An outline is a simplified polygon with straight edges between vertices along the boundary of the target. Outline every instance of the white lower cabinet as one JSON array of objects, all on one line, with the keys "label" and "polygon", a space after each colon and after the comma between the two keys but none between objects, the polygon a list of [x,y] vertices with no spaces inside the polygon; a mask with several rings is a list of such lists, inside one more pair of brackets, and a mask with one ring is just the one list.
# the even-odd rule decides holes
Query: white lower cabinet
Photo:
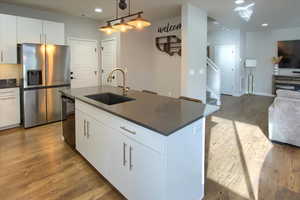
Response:
[{"label": "white lower cabinet", "polygon": [[160,153],[128,137],[121,132],[102,123],[85,113],[77,109],[76,112],[76,149],[106,178],[126,197],[131,200],[154,200],[161,200],[162,188],[162,157]]},{"label": "white lower cabinet", "polygon": [[191,200],[202,199],[204,192],[204,142],[204,133],[203,135],[204,120],[201,119],[187,126],[167,137],[123,119],[78,100],[75,101],[76,114],[76,148],[85,159],[92,165],[115,187],[129,200]]},{"label": "white lower cabinet", "polygon": [[12,88],[10,89],[0,89],[0,130],[17,126],[20,124],[20,103],[19,88]]},{"label": "white lower cabinet", "polygon": [[133,140],[128,140],[128,146],[129,162],[127,167],[129,168],[128,185],[128,189],[129,193],[128,195],[128,199],[158,200],[162,200],[163,188],[163,173],[162,175],[163,169],[163,164],[162,166],[163,160],[161,154],[145,146],[138,143]]}]

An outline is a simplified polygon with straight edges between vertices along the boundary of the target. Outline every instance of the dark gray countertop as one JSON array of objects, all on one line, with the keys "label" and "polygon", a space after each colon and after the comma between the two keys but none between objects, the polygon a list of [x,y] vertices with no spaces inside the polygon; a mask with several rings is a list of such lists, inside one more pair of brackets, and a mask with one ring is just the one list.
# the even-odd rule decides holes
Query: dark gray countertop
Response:
[{"label": "dark gray countertop", "polygon": [[220,107],[183,100],[157,95],[150,94],[138,91],[132,90],[128,92],[127,96],[136,100],[109,106],[85,97],[87,95],[110,92],[111,93],[122,95],[122,89],[117,87],[107,86],[102,86],[98,87],[94,87],[74,89],[67,89],[61,90],[61,93],[68,97],[80,100],[91,105],[120,117],[144,127],[150,129],[163,135],[168,136],[180,129],[203,117],[210,115],[219,109]]},{"label": "dark gray countertop", "polygon": [[19,87],[17,85],[17,80],[15,79],[0,79],[0,89],[4,89],[13,88]]}]

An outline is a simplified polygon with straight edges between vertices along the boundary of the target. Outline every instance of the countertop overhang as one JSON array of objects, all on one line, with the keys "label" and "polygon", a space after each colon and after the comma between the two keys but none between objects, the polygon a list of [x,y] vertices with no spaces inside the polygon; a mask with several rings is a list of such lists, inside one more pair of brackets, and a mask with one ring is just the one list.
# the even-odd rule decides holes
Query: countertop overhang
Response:
[{"label": "countertop overhang", "polygon": [[163,96],[151,94],[133,90],[128,90],[127,97],[135,99],[136,100],[113,105],[107,105],[85,97],[88,95],[104,93],[112,93],[120,95],[124,95],[122,88],[110,86],[100,86],[98,87],[92,87],[73,89],[64,89],[59,92],[70,98],[77,99],[91,105],[127,120],[144,127],[152,130],[161,134],[161,135],[168,136],[190,124],[219,110],[219,106],[216,106],[199,103]]}]

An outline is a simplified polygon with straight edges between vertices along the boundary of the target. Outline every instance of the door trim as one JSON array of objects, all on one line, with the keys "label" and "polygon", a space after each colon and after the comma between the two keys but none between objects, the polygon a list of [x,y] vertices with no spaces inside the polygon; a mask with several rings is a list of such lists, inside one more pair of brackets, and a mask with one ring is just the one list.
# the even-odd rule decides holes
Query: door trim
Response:
[{"label": "door trim", "polygon": [[118,48],[118,42],[117,37],[112,37],[110,38],[104,39],[100,41],[100,55],[101,53],[100,57],[101,61],[100,60],[101,64],[100,68],[101,76],[101,85],[103,85],[103,80],[102,82],[103,74],[103,70],[102,72],[103,66],[103,59],[102,50],[103,52],[102,47],[102,43],[105,42],[114,41],[115,43],[116,53],[115,51],[116,57],[116,66],[114,67],[117,67],[119,63],[118,61],[119,57]]}]

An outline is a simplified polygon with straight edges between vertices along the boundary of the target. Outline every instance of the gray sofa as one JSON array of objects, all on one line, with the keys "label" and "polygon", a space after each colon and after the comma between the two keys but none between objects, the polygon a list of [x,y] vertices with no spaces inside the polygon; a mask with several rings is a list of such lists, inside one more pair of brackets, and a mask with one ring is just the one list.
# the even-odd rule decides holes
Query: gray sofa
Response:
[{"label": "gray sofa", "polygon": [[270,106],[269,111],[269,140],[294,145],[300,147],[300,92],[291,91],[285,90],[277,90],[277,97],[275,98],[274,103]]}]

